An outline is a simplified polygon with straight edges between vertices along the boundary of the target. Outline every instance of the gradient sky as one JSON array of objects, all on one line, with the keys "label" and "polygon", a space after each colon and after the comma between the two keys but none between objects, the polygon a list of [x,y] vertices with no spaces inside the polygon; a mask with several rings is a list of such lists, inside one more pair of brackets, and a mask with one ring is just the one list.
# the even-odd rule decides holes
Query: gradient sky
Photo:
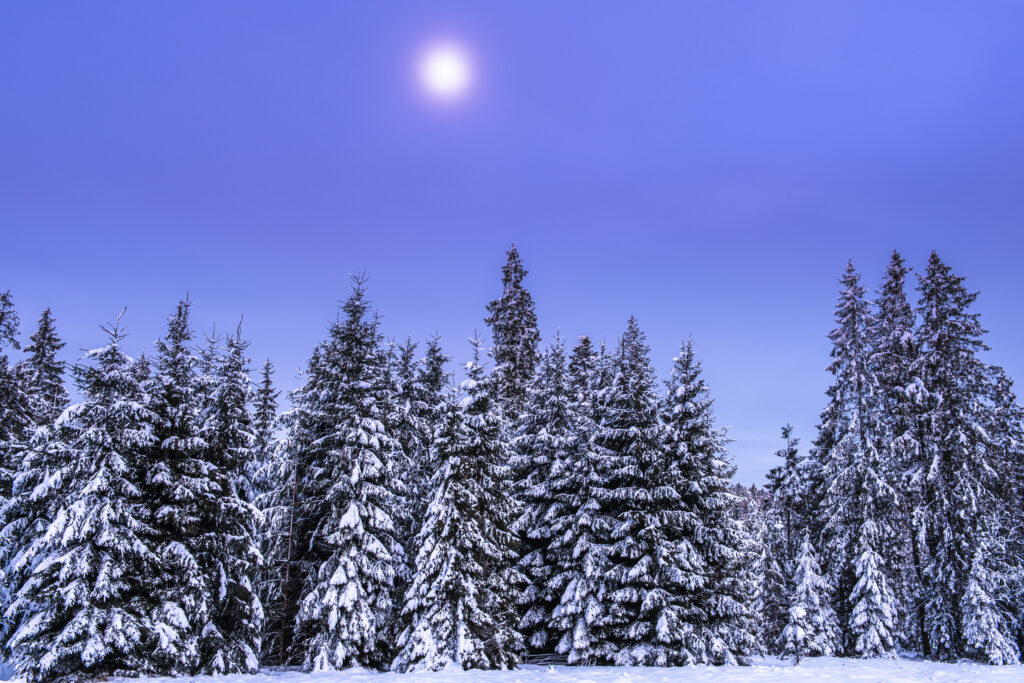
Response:
[{"label": "gradient sky", "polygon": [[[347,273],[365,270],[388,336],[423,338],[437,330],[458,362],[468,358],[467,336],[484,327],[485,303],[497,294],[504,251],[513,240],[525,259],[544,337],[590,335],[613,342],[630,314],[637,314],[663,375],[682,338],[694,337],[723,423],[731,426],[739,481],[758,481],[773,463],[780,425],[790,420],[806,444],[823,402],[837,278],[850,257],[874,288],[894,247],[920,271],[933,248],[982,295],[977,305],[993,348],[989,358],[1024,378],[1022,293],[1024,276],[1024,2],[1003,2],[387,2],[246,2],[7,2],[0,5],[0,286],[12,290],[27,333],[42,307],[52,306],[70,358],[103,342],[97,326],[126,306],[131,351],[151,346],[178,298],[191,293],[196,327],[233,329],[242,314],[254,357],[274,359],[283,388],[295,387],[295,375],[349,290]],[[476,86],[462,102],[443,105],[426,97],[415,81],[416,56],[437,38],[459,42],[475,58]]]}]

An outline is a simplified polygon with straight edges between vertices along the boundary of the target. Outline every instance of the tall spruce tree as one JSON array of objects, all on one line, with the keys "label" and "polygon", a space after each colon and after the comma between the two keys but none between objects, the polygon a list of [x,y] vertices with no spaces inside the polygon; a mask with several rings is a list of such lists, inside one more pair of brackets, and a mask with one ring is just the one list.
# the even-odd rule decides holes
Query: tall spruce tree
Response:
[{"label": "tall spruce tree", "polygon": [[578,438],[576,431],[579,421],[573,413],[566,363],[565,347],[560,336],[542,355],[536,378],[527,396],[526,407],[516,441],[517,492],[523,504],[523,513],[513,528],[521,537],[519,568],[528,582],[520,596],[521,616],[519,627],[532,651],[540,653],[553,651],[549,626],[558,595],[552,588],[550,580],[557,567],[549,549],[558,528],[552,524],[563,518],[566,498],[573,497],[575,492],[563,488],[568,463]]},{"label": "tall spruce tree", "polygon": [[[57,359],[57,352],[65,345],[57,335],[50,309],[46,309],[41,316],[38,327],[25,351],[30,355],[19,367],[30,424],[21,443],[13,454],[10,497],[0,505],[0,546],[6,559],[3,565],[0,614],[4,613],[12,595],[34,568],[27,560],[32,546],[42,536],[54,513],[50,489],[59,484],[59,463],[65,460],[66,445],[55,423],[69,402],[63,380],[66,362]],[[0,621],[0,639],[5,640],[20,623],[22,615],[12,614]]]},{"label": "tall spruce tree", "polygon": [[661,552],[659,585],[667,589],[670,608],[658,622],[657,643],[668,648],[664,663],[744,663],[759,649],[754,632],[756,628],[750,608],[756,593],[755,577],[750,573],[751,540],[736,511],[729,487],[733,468],[728,462],[725,433],[714,424],[713,406],[692,341],[687,340],[674,360],[663,407],[664,436],[661,459],[649,475],[649,497],[660,507],[658,525],[667,545]]},{"label": "tall spruce tree", "polygon": [[479,341],[474,339],[474,361],[468,365],[465,408],[453,393],[446,399],[432,448],[437,469],[433,478],[433,493],[419,537],[414,579],[406,595],[404,610],[409,624],[398,640],[399,652],[392,666],[397,670],[437,670],[452,664],[466,669],[507,669],[517,665],[523,645],[521,636],[515,629],[515,587],[520,580],[514,566],[516,560],[515,537],[509,527],[518,514],[516,501],[511,495],[510,449],[502,412],[496,408],[491,385],[479,362]]},{"label": "tall spruce tree", "polygon": [[928,653],[928,641],[921,636],[926,631],[922,582],[923,554],[921,527],[921,479],[924,475],[920,468],[918,431],[916,421],[918,391],[911,371],[918,353],[914,311],[906,296],[905,281],[910,270],[899,253],[894,250],[884,276],[867,329],[871,354],[870,364],[876,385],[872,426],[878,454],[880,475],[893,487],[899,501],[893,512],[893,528],[902,531],[879,539],[884,545],[877,550],[882,557],[908,559],[893,566],[891,588],[902,608],[901,640],[905,646]]},{"label": "tall spruce tree", "polygon": [[[865,613],[855,616],[852,612],[862,596],[854,594],[858,579],[858,567],[866,561],[863,556],[873,554],[875,571],[891,576],[888,559],[877,554],[880,549],[894,547],[892,519],[896,505],[896,493],[881,471],[875,435],[877,382],[873,373],[867,336],[868,306],[858,275],[850,262],[840,281],[842,285],[835,315],[837,326],[829,335],[833,343],[832,362],[828,369],[835,378],[829,390],[830,403],[835,406],[836,433],[840,436],[829,452],[817,454],[823,459],[821,468],[826,484],[816,513],[823,521],[820,544],[827,574],[834,588],[841,622],[846,625],[850,646],[855,652],[861,633],[870,626],[860,623]],[[887,610],[896,610],[891,593],[886,592],[886,606],[869,614],[880,616]],[[876,651],[880,646],[871,645],[871,652]]]},{"label": "tall spruce tree", "polygon": [[917,335],[922,350],[911,371],[921,388],[919,421],[922,518],[926,553],[923,575],[927,632],[934,658],[952,661],[970,653],[964,627],[975,620],[983,602],[969,600],[969,587],[974,557],[987,531],[1003,526],[999,494],[998,450],[986,429],[991,420],[992,407],[986,400],[989,370],[978,354],[987,349],[977,314],[969,311],[978,294],[968,292],[959,277],[932,251],[925,275],[920,278],[918,313],[922,321]]},{"label": "tall spruce tree", "polygon": [[192,673],[201,659],[200,644],[211,624],[213,599],[200,557],[206,519],[203,513],[217,488],[210,477],[213,467],[207,460],[208,446],[200,434],[203,422],[203,392],[196,370],[198,361],[190,347],[192,335],[189,325],[190,300],[180,301],[168,322],[168,333],[157,341],[154,369],[147,387],[147,407],[153,417],[153,443],[148,457],[146,496],[153,512],[152,523],[159,539],[157,551],[167,571],[163,582],[152,587],[167,607],[167,617],[184,623],[174,647],[158,654],[161,669],[181,673]]},{"label": "tall spruce tree", "polygon": [[659,569],[664,559],[661,554],[667,544],[663,538],[658,519],[664,500],[655,500],[647,480],[660,464],[664,435],[655,388],[655,378],[645,337],[634,317],[630,317],[614,358],[614,373],[610,387],[601,395],[600,406],[602,417],[594,440],[606,453],[606,468],[601,486],[595,488],[595,496],[603,511],[612,521],[608,551],[609,566],[604,575],[607,611],[601,625],[617,649],[613,660],[618,664],[665,664],[662,660],[671,644],[656,648],[658,621],[669,600],[660,587]]},{"label": "tall spruce tree", "polygon": [[258,668],[264,613],[255,588],[261,559],[258,543],[260,512],[248,499],[252,490],[249,466],[256,458],[257,438],[248,406],[250,393],[249,362],[245,355],[247,344],[239,335],[225,337],[226,352],[216,367],[217,375],[211,382],[212,392],[200,432],[207,448],[208,478],[212,486],[206,495],[200,514],[201,532],[196,541],[196,555],[204,575],[206,589],[210,594],[210,621],[201,634],[199,646],[200,670],[206,673],[254,673]]},{"label": "tall spruce tree", "polygon": [[352,294],[342,308],[345,320],[334,324],[323,354],[325,382],[314,404],[322,432],[311,434],[310,453],[313,457],[298,482],[300,514],[309,524],[306,571],[297,622],[306,634],[304,665],[307,670],[321,671],[355,666],[372,667],[385,665],[388,651],[387,629],[392,618],[394,581],[403,556],[394,519],[404,490],[396,468],[401,458],[400,445],[384,424],[392,409],[385,403],[389,395],[376,320],[369,319],[363,278],[356,278]]},{"label": "tall spruce tree", "polygon": [[27,616],[7,643],[17,673],[37,682],[77,676],[168,674],[179,670],[172,665],[190,624],[182,607],[165,601],[159,590],[167,570],[156,529],[150,523],[150,508],[145,493],[150,450],[154,442],[151,416],[130,360],[119,347],[124,334],[116,324],[105,328],[110,343],[86,355],[92,364],[75,366],[74,373],[84,400],[60,426],[69,446],[56,463],[61,483],[46,492],[56,513],[42,537],[34,544],[27,562],[36,568],[20,587],[12,611]]},{"label": "tall spruce tree", "polygon": [[616,650],[603,625],[607,610],[605,598],[605,573],[609,565],[608,552],[613,521],[595,495],[605,482],[603,450],[592,442],[597,429],[596,419],[600,394],[604,388],[600,383],[599,358],[588,337],[582,336],[573,350],[568,364],[569,412],[575,419],[573,445],[568,449],[565,468],[553,471],[549,488],[561,503],[550,521],[551,537],[546,559],[552,566],[548,589],[555,603],[548,626],[548,635],[557,653],[565,655],[569,664],[592,664],[610,662]]},{"label": "tall spruce tree", "polygon": [[507,260],[502,269],[502,295],[487,305],[488,314],[485,321],[491,328],[493,346],[491,353],[495,364],[493,372],[493,387],[496,396],[513,419],[521,409],[536,368],[540,338],[532,297],[522,284],[527,272],[514,245],[507,251]]}]

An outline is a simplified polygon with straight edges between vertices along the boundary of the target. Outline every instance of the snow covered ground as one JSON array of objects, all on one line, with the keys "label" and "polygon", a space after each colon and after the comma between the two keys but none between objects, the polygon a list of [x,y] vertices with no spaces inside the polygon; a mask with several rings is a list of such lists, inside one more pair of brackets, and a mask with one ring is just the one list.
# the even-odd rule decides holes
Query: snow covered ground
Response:
[{"label": "snow covered ground", "polygon": [[976,664],[949,664],[904,660],[865,660],[830,658],[805,659],[795,668],[792,662],[769,658],[749,667],[701,667],[661,668],[530,666],[514,671],[447,671],[431,673],[394,674],[355,670],[330,673],[308,674],[292,671],[274,671],[248,676],[234,676],[150,679],[145,683],[182,683],[186,680],[198,683],[679,683],[694,681],[711,681],[715,683],[728,683],[754,681],[779,681],[793,683],[816,681],[850,681],[858,683],[893,683],[927,681],[939,683],[1024,681],[1024,667],[994,667]]}]

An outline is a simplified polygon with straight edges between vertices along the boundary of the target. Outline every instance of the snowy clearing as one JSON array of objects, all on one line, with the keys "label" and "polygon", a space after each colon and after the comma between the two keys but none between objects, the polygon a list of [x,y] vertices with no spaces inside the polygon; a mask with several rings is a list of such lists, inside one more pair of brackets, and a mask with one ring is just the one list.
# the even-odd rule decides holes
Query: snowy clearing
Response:
[{"label": "snowy clearing", "polygon": [[[910,660],[866,660],[835,658],[814,658],[802,660],[800,666],[775,658],[768,658],[748,667],[719,667],[697,666],[672,668],[529,666],[513,671],[463,671],[421,672],[405,674],[383,673],[362,670],[309,674],[293,671],[270,671],[254,675],[189,677],[188,681],[226,683],[671,683],[686,681],[713,681],[717,683],[756,681],[854,681],[860,683],[879,682],[894,683],[920,681],[945,683],[999,681],[1024,681],[1024,666],[995,667],[981,664],[950,664]],[[183,683],[184,678],[151,678],[145,683]]]}]

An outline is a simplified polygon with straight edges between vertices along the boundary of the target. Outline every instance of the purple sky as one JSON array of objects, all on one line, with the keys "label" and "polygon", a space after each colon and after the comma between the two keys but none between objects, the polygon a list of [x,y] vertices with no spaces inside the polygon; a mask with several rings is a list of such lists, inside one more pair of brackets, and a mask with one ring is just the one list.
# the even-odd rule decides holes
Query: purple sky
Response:
[{"label": "purple sky", "polygon": [[[664,373],[682,337],[694,335],[723,423],[731,426],[740,481],[756,481],[771,467],[780,424],[791,421],[806,444],[823,402],[836,280],[850,257],[874,287],[893,247],[920,270],[933,247],[982,294],[978,304],[996,362],[1024,378],[1020,294],[1024,286],[1024,2],[550,2],[266,3],[248,1],[207,3],[3,3],[0,10],[0,288],[11,288],[27,329],[44,306],[52,306],[70,358],[102,341],[97,326],[126,306],[132,351],[151,346],[178,298],[191,293],[197,327],[233,328],[242,314],[255,358],[272,357],[286,389],[348,290],[347,274],[364,269],[387,335],[424,337],[438,330],[456,360],[466,361],[473,329],[483,331],[484,304],[496,294],[505,247],[516,241],[527,266],[544,336],[587,334],[613,342],[631,312],[638,316]],[[415,82],[415,56],[438,37],[460,42],[475,59],[476,84],[465,101],[440,107]]]}]

